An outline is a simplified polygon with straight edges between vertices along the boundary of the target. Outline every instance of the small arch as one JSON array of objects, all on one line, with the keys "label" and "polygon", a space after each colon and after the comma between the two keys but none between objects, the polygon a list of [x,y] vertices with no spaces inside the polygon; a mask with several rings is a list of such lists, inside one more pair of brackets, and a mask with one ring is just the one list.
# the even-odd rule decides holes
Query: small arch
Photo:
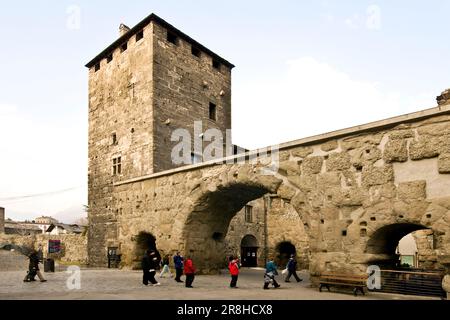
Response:
[{"label": "small arch", "polygon": [[275,261],[276,259],[277,264],[283,269],[286,265],[291,255],[296,255],[296,247],[289,241],[284,241],[279,243],[276,247],[276,251],[277,255]]}]

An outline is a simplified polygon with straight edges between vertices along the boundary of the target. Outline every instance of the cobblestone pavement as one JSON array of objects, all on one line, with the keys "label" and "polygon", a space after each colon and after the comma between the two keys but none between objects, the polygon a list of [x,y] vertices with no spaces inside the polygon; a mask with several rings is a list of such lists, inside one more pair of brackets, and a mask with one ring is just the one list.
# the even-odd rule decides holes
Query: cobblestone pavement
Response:
[{"label": "cobblestone pavement", "polygon": [[18,299],[41,300],[90,300],[94,299],[109,300],[121,299],[128,300],[319,300],[323,299],[330,300],[390,300],[433,299],[427,298],[375,293],[370,293],[364,297],[360,296],[356,297],[348,293],[330,293],[326,292],[320,293],[317,288],[311,288],[307,272],[299,272],[304,281],[299,284],[295,282],[287,283],[281,281],[281,275],[277,278],[282,286],[278,289],[263,290],[263,271],[254,269],[243,269],[239,278],[237,290],[228,288],[230,278],[224,270],[223,275],[207,276],[196,276],[193,289],[185,288],[183,284],[178,284],[171,278],[158,279],[162,286],[155,287],[151,286],[147,287],[142,285],[142,274],[138,271],[125,271],[102,269],[81,269],[81,290],[68,290],[66,283],[70,275],[64,271],[43,274],[49,282],[43,283],[38,282],[30,283],[23,283],[24,272],[0,272],[0,300]]}]

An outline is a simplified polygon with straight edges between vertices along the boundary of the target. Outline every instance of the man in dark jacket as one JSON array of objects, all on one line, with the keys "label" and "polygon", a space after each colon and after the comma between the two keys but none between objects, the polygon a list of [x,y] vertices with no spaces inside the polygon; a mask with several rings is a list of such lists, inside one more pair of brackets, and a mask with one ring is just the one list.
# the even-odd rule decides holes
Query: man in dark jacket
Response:
[{"label": "man in dark jacket", "polygon": [[37,274],[41,282],[45,282],[48,280],[45,280],[40,272],[39,267],[39,263],[40,261],[38,252],[34,251],[30,254],[29,259],[29,270],[23,282],[27,282],[36,281],[35,278]]},{"label": "man in dark jacket", "polygon": [[153,285],[157,286],[161,285],[155,279],[156,270],[159,264],[158,256],[155,250],[147,250],[146,254],[144,256],[142,261],[143,277],[143,284],[147,286],[150,281],[151,285]]},{"label": "man in dark jacket", "polygon": [[287,265],[288,273],[287,278],[286,276],[285,282],[290,282],[289,278],[293,275],[297,282],[301,282],[303,280],[299,278],[296,272],[297,270],[297,262],[294,254],[292,254]]},{"label": "man in dark jacket", "polygon": [[175,281],[179,283],[182,283],[181,277],[183,273],[183,263],[184,259],[180,254],[180,252],[177,252],[175,256],[173,257],[176,274]]}]

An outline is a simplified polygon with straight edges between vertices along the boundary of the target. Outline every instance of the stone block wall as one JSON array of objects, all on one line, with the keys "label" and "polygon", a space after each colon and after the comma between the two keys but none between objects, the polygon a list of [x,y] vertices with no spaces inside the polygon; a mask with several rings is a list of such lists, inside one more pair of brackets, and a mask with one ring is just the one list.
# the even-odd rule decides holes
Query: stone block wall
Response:
[{"label": "stone block wall", "polygon": [[[61,263],[68,264],[87,265],[88,260],[87,245],[87,236],[74,234],[62,235],[47,235],[41,234],[39,235],[26,236],[14,235],[0,235],[0,244],[15,244],[21,246],[25,246],[37,250],[41,244],[42,245],[44,256],[50,258],[54,259]],[[61,254],[57,255],[48,254],[48,240],[61,240],[62,250]]]}]

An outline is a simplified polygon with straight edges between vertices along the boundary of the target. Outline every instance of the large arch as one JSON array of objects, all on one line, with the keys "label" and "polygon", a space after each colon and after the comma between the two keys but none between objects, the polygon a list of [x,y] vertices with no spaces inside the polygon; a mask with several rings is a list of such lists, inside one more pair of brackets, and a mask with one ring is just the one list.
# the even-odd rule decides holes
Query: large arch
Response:
[{"label": "large arch", "polygon": [[[233,217],[249,202],[260,198],[266,194],[274,191],[273,188],[249,181],[246,183],[236,183],[223,186],[218,186],[216,190],[211,192],[207,192],[199,197],[187,218],[183,231],[183,236],[185,239],[185,254],[191,256],[196,264],[199,270],[204,273],[211,273],[222,268],[225,257],[225,244],[224,240],[228,231],[229,225]],[[277,187],[281,184],[281,180]]]},{"label": "large arch", "polygon": [[387,225],[376,230],[371,236],[367,242],[366,253],[377,255],[378,258],[369,262],[373,264],[384,265],[395,267],[398,262],[398,257],[396,254],[396,249],[399,243],[399,241],[407,235],[415,231],[429,229],[425,226],[419,224],[409,223],[397,223],[393,224]]}]

